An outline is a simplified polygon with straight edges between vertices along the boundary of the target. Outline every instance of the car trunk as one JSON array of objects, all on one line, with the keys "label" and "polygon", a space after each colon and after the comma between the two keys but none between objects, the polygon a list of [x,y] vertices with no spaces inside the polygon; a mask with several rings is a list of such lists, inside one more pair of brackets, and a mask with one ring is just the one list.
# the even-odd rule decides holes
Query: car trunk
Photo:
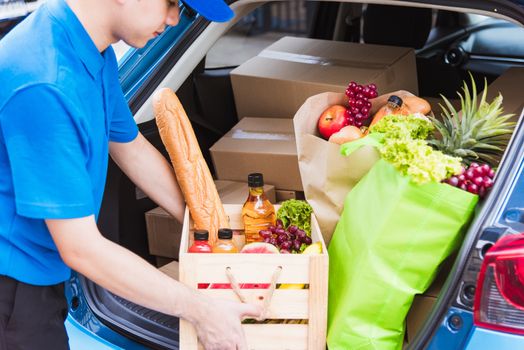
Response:
[{"label": "car trunk", "polygon": [[[472,297],[467,288],[475,283],[479,261],[473,261],[473,251],[480,234],[486,231],[486,226],[492,226],[488,221],[488,208],[494,210],[499,204],[496,199],[508,189],[497,185],[478,209],[464,240],[463,247],[444,263],[436,280],[424,295],[417,296],[407,319],[407,331],[406,340],[413,349],[421,348],[427,344],[450,305],[456,305],[466,310],[472,310]],[[235,100],[230,79],[231,67],[207,69],[204,58],[176,91],[191,120],[200,145],[210,169],[214,169],[209,148],[237,123]],[[145,213],[155,208],[156,204],[131,183],[114,163],[110,162],[104,199],[98,224],[106,237],[131,250],[158,268],[178,256],[155,256],[150,253]],[[146,309],[122,299],[81,277],[75,277],[71,283],[81,285],[84,292],[85,301],[95,316],[110,328],[153,349],[178,348],[178,319]],[[427,99],[438,114],[441,93],[448,97],[455,106],[461,106],[454,92],[459,91],[463,80],[467,77],[465,69],[446,63],[441,59],[448,51],[436,46],[431,50],[418,47],[417,68],[419,95]],[[524,104],[519,95],[519,86],[524,79],[524,65],[520,68],[481,71],[482,59],[476,58],[466,67],[473,70],[473,75],[480,90],[485,76],[489,84],[489,101],[500,92],[504,97],[505,112],[515,113],[517,121]],[[174,63],[165,63],[132,99],[132,108],[137,112],[144,102],[159,85],[170,85],[164,80]],[[168,159],[167,153],[160,139],[154,119],[139,125],[140,131]],[[511,14],[517,21],[523,19],[521,12],[509,12],[516,10],[507,3],[497,2],[483,2],[480,9],[485,12],[493,4],[500,5],[499,13]],[[321,37],[332,36],[332,32],[324,35],[320,29],[323,11],[334,11],[323,7],[317,7],[318,22],[311,32]],[[503,182],[504,177],[509,176],[502,163],[498,181]],[[380,33],[371,33],[368,41],[379,43]],[[441,40],[452,42],[459,39],[440,36]],[[511,154],[505,154],[505,162],[511,161]],[[469,281],[464,279],[470,269]]]}]

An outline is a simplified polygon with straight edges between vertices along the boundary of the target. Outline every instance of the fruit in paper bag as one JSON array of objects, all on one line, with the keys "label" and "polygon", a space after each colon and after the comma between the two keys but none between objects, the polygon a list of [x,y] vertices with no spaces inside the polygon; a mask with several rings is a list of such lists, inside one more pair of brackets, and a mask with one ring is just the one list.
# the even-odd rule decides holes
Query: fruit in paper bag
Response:
[{"label": "fruit in paper bag", "polygon": [[320,134],[323,138],[327,140],[333,134],[337,132],[345,126],[347,125],[347,123],[345,115],[346,111],[346,107],[339,105],[333,105],[326,109],[321,115],[318,121],[318,130]]},{"label": "fruit in paper bag", "polygon": [[361,138],[363,135],[362,131],[357,127],[352,125],[348,125],[348,126],[343,127],[339,132],[335,133],[329,138],[329,142],[330,142],[341,145],[342,144],[356,140]]}]

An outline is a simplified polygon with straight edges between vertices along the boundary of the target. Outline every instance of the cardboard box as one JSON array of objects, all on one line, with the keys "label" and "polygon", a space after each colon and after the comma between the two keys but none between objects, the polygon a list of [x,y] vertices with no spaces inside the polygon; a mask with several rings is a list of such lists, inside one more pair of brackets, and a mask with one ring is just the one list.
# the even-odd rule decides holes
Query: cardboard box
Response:
[{"label": "cardboard box", "polygon": [[402,89],[418,94],[418,86],[414,50],[409,48],[342,42],[294,37],[284,37],[268,47],[259,54],[238,67],[231,72],[231,78],[238,118],[251,117],[291,118],[308,97],[323,92],[344,92],[350,80],[361,84],[376,83],[380,94]]},{"label": "cardboard box", "polygon": [[[314,242],[321,242],[323,249],[322,254],[202,254],[188,253],[193,224],[186,210],[180,254],[180,281],[191,288],[198,289],[200,284],[230,283],[234,280],[239,284],[267,283],[282,284],[307,284],[310,288],[302,289],[271,289],[260,289],[242,288],[238,291],[247,302],[267,307],[265,317],[272,320],[271,324],[243,324],[242,327],[246,337],[248,348],[252,350],[285,349],[326,349],[327,322],[328,272],[329,259],[327,250],[315,216],[311,217],[312,238]],[[180,349],[189,350],[200,349],[195,329],[189,322],[180,319]],[[241,230],[243,226],[241,216],[241,205],[225,205],[225,211],[230,218],[232,230]],[[233,289],[208,288],[198,290],[211,297],[238,301],[238,297]],[[307,323],[295,324],[284,323],[285,319],[307,320]]]},{"label": "cardboard box", "polygon": [[[249,189],[247,183],[243,182],[239,182],[223,180],[215,180],[214,182],[216,186],[221,200],[223,204],[242,204],[246,201],[248,194]],[[264,184],[264,191],[268,199],[272,203],[276,203],[276,191],[274,185]]]},{"label": "cardboard box", "polygon": [[293,199],[305,200],[305,195],[303,191],[283,190],[276,190],[276,203],[280,203],[286,200]]},{"label": "cardboard box", "polygon": [[302,187],[292,120],[288,119],[266,118],[243,118],[238,124],[211,147],[210,151],[217,178],[223,180],[246,181],[249,173],[258,172],[263,173],[265,182],[272,184],[278,189],[295,190],[301,191]]},{"label": "cardboard box", "polygon": [[[163,209],[158,207],[145,213],[149,247],[149,253],[156,256],[157,266],[161,266],[168,263],[173,259],[178,259],[178,254],[182,228],[182,224],[178,222],[169,214]],[[234,182],[230,181],[222,181],[216,180],[215,183],[218,192],[223,204],[243,204],[247,198],[248,188],[247,183]],[[276,203],[275,188],[271,185],[265,185],[264,189],[268,198],[272,203]]]},{"label": "cardboard box", "polygon": [[[487,100],[491,101],[500,93],[503,97],[503,103],[504,113],[511,113],[515,114],[513,121],[517,121],[524,107],[524,100],[522,97],[521,86],[524,79],[524,68],[512,67],[514,68],[510,68],[488,86]],[[481,93],[484,86],[477,86]]]}]

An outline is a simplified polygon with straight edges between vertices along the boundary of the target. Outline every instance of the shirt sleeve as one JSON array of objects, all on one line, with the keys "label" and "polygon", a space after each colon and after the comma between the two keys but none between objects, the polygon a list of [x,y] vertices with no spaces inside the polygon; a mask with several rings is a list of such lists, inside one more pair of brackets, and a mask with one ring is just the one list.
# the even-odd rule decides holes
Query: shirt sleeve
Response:
[{"label": "shirt sleeve", "polygon": [[94,201],[91,181],[86,167],[89,149],[87,135],[82,125],[82,119],[68,98],[54,86],[41,84],[20,90],[11,98],[0,112],[0,123],[10,164],[15,197],[17,214],[27,217],[45,219],[60,219],[82,217],[94,214]]},{"label": "shirt sleeve", "polygon": [[111,120],[109,134],[109,141],[125,143],[134,140],[138,134],[138,129],[123,93],[122,89],[119,83],[118,72],[118,65],[113,48],[110,46],[105,53],[108,63],[107,63],[110,68],[108,81],[112,84],[110,93],[112,97],[113,107],[113,112],[111,115]]},{"label": "shirt sleeve", "polygon": [[110,127],[109,140],[115,142],[129,142],[135,139],[138,134],[138,128],[136,124],[123,94],[120,85],[115,88],[115,106],[111,121]]}]

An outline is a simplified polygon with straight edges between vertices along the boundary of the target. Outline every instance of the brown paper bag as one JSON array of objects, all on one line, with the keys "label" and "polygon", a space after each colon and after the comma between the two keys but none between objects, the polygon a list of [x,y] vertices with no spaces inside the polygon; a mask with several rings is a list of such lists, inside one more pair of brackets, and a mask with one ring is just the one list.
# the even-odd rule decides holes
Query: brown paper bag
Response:
[{"label": "brown paper bag", "polygon": [[293,121],[295,133],[300,173],[306,199],[313,208],[325,240],[328,245],[340,216],[346,195],[369,170],[379,158],[378,153],[375,148],[368,146],[364,147],[347,157],[340,154],[339,145],[327,141],[321,138],[317,130],[317,123],[322,112],[330,106],[336,104],[346,105],[347,99],[344,94],[327,92],[308,98],[295,115]]}]

